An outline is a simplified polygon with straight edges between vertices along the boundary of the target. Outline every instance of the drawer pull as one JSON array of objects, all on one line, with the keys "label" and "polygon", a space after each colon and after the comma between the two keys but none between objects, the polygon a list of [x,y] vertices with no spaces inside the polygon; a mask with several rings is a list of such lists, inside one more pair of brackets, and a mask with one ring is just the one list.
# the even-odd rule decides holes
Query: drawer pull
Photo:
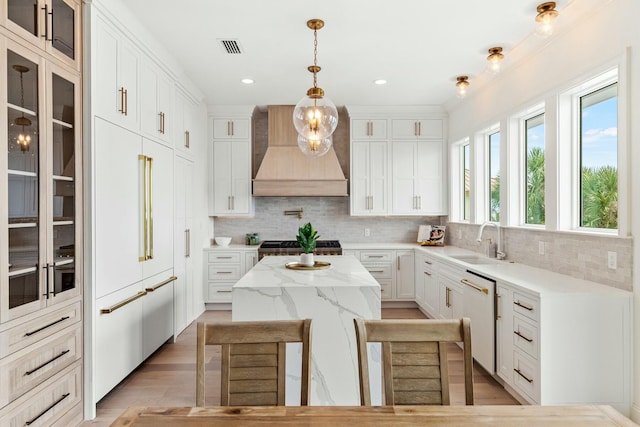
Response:
[{"label": "drawer pull", "polygon": [[176,276],[171,276],[166,280],[152,287],[151,287],[144,289],[148,292],[152,292],[178,279],[177,278]]},{"label": "drawer pull", "polygon": [[53,326],[70,318],[69,316],[65,316],[51,323],[41,327],[33,331],[27,332],[23,335],[26,337],[30,336],[50,327]]},{"label": "drawer pull", "polygon": [[427,260],[424,261],[424,262],[429,265],[432,265],[432,262]]},{"label": "drawer pull", "polygon": [[533,339],[528,338],[524,336],[518,331],[514,331],[514,335],[515,334],[519,337],[530,343],[533,342]]},{"label": "drawer pull", "polygon": [[137,294],[122,301],[110,307],[106,308],[100,309],[100,313],[103,314],[107,314],[111,313],[116,310],[146,295],[148,291],[139,291]]},{"label": "drawer pull", "polygon": [[533,307],[529,307],[529,306],[522,304],[519,300],[515,302],[514,303],[514,304],[525,309],[529,311],[533,311]]},{"label": "drawer pull", "polygon": [[70,395],[70,393],[64,393],[61,398],[56,401],[32,419],[25,422],[25,425],[28,426],[32,424],[50,410],[52,409]]},{"label": "drawer pull", "polygon": [[369,270],[370,273],[384,273],[384,271],[382,270]]},{"label": "drawer pull", "polygon": [[365,257],[370,258],[384,258],[384,255],[368,255]]},{"label": "drawer pull", "polygon": [[27,371],[26,371],[24,375],[26,376],[30,375],[44,367],[70,352],[70,350],[65,350],[59,354],[48,361],[31,370]]},{"label": "drawer pull", "polygon": [[533,379],[530,379],[523,374],[519,369],[515,368],[514,367],[514,371],[523,378],[529,383],[532,383],[533,381]]},{"label": "drawer pull", "polygon": [[217,271],[216,274],[231,274],[234,272],[230,271]]},{"label": "drawer pull", "polygon": [[231,290],[218,290],[215,292],[220,293],[230,293],[233,291]]},{"label": "drawer pull", "polygon": [[424,270],[424,274],[428,275],[429,276],[433,275],[429,272],[425,271]]},{"label": "drawer pull", "polygon": [[230,259],[233,257],[229,256],[216,256],[216,259]]},{"label": "drawer pull", "polygon": [[463,279],[459,281],[461,282],[461,283],[471,287],[476,290],[487,295],[488,295],[489,291],[488,288],[484,288],[466,279]]}]

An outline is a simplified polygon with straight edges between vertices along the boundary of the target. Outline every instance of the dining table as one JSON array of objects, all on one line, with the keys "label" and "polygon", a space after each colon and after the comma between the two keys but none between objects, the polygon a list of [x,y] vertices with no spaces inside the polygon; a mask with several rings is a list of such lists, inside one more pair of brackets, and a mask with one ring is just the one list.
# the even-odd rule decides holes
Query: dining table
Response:
[{"label": "dining table", "polygon": [[638,426],[608,405],[551,406],[517,405],[477,405],[475,406],[309,406],[221,407],[217,406],[203,407],[129,407],[111,425],[112,427],[175,426],[187,427],[192,426],[223,426],[227,427],[278,426],[334,427],[343,426],[355,427],[366,426],[384,427],[389,426],[399,427],[408,426],[512,426],[542,427],[567,426],[593,427],[620,426]]}]

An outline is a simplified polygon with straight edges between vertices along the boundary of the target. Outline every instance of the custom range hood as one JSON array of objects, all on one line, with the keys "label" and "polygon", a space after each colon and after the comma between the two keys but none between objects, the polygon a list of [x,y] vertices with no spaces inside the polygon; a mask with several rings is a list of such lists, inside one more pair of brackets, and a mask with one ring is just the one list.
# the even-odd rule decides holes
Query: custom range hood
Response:
[{"label": "custom range hood", "polygon": [[268,106],[268,146],[263,160],[253,181],[253,196],[347,196],[347,181],[341,168],[333,147],[323,156],[319,157],[306,156],[299,149],[297,143],[297,134],[292,121],[294,106]]}]

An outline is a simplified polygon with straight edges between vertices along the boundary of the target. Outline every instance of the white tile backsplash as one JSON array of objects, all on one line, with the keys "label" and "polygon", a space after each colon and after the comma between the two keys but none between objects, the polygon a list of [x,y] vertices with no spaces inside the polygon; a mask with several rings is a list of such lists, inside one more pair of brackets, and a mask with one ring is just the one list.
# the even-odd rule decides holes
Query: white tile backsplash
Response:
[{"label": "white tile backsplash", "polygon": [[[549,270],[574,277],[588,280],[628,291],[632,291],[632,253],[633,239],[608,236],[601,236],[564,232],[557,232],[511,227],[502,227],[503,248],[508,260]],[[456,223],[447,223],[447,243],[481,253],[485,253],[487,242],[481,244],[476,241],[479,225]],[[617,252],[617,266],[616,270],[608,268],[608,251]],[[496,228],[486,228],[483,234],[483,239],[492,238],[495,242]],[[544,254],[539,254],[539,244],[544,241]],[[460,231],[461,238],[457,239]]]}]

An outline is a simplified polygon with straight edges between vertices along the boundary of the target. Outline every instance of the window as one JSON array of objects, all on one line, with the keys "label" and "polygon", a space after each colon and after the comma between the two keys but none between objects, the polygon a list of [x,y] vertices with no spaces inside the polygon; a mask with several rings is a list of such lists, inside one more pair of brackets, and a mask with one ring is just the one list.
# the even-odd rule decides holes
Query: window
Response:
[{"label": "window", "polygon": [[545,166],[544,162],[545,158],[545,131],[544,114],[539,114],[524,121],[525,167],[526,173],[525,196],[525,223],[541,225],[545,224]]},{"label": "window", "polygon": [[462,175],[460,178],[463,185],[462,186],[461,192],[463,196],[462,199],[463,203],[462,219],[467,221],[470,220],[470,146],[468,142],[462,146],[461,154],[462,154],[461,164],[462,162]]},{"label": "window", "polygon": [[617,152],[618,140],[617,136],[618,98],[617,92],[618,84],[614,83],[579,97],[579,162],[580,168],[579,175],[580,213],[579,226],[589,228],[618,229],[618,175]]},{"label": "window", "polygon": [[489,220],[495,222],[500,222],[500,131],[489,134],[488,138],[489,160],[489,180],[488,184],[489,192]]}]

